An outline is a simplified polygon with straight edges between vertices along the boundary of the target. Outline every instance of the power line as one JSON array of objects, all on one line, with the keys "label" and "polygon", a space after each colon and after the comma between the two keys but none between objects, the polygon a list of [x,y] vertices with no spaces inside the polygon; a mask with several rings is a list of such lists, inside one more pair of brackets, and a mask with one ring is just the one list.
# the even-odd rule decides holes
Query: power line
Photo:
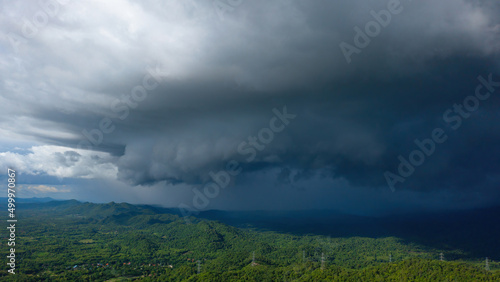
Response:
[{"label": "power line", "polygon": [[321,262],[321,269],[323,270],[324,269],[325,259],[324,253],[322,253]]}]

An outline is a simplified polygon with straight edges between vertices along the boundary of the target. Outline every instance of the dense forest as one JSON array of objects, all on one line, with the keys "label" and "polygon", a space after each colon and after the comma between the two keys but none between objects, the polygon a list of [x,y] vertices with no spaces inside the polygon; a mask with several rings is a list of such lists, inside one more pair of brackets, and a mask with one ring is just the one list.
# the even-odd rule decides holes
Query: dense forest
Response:
[{"label": "dense forest", "polygon": [[[500,263],[496,262],[495,246],[490,246],[491,256],[486,270],[486,263],[481,251],[474,253],[465,248],[457,248],[464,245],[460,238],[444,238],[441,244],[422,237],[411,240],[401,232],[394,231],[394,236],[374,232],[374,236],[361,231],[359,237],[354,234],[344,235],[327,232],[295,232],[278,225],[274,230],[270,226],[261,226],[242,220],[228,221],[226,216],[209,213],[193,217],[187,222],[174,211],[150,206],[139,206],[122,203],[97,204],[80,202],[72,200],[22,204],[18,213],[16,245],[16,275],[9,274],[5,266],[0,273],[1,279],[5,281],[124,281],[131,280],[154,281],[500,281]],[[2,231],[2,257],[8,255],[7,232]],[[339,227],[353,218],[343,221],[337,217]],[[328,225],[334,231],[336,223],[331,221]],[[301,223],[304,218],[297,218],[297,225]],[[480,245],[485,241],[470,243]]]}]

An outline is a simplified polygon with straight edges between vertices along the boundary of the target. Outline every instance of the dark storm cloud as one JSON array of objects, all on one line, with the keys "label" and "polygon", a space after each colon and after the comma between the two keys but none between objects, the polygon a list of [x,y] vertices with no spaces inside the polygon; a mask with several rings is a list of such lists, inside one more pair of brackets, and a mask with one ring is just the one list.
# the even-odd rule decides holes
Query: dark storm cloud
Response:
[{"label": "dark storm cloud", "polygon": [[[245,175],[272,175],[276,182],[292,186],[296,183],[309,190],[313,184],[334,190],[341,186],[388,189],[383,172],[397,172],[399,154],[406,158],[416,147],[414,140],[430,138],[433,128],[440,127],[447,131],[448,141],[436,147],[436,152],[397,188],[415,191],[445,190],[468,192],[480,189],[485,198],[492,195],[500,180],[497,161],[499,136],[498,111],[500,90],[495,91],[456,132],[442,118],[444,112],[474,93],[480,75],[486,78],[492,73],[495,81],[499,81],[500,5],[495,1],[347,1],[247,1],[220,17],[213,6],[200,1],[127,3],[120,6],[120,12],[110,5],[91,2],[77,6],[66,5],[28,41],[13,50],[9,33],[22,34],[23,24],[17,18],[32,16],[18,4],[4,10],[1,47],[2,65],[2,127],[8,138],[17,140],[27,136],[36,142],[76,148],[86,139],[95,151],[109,152],[114,155],[97,160],[89,155],[82,164],[96,163],[117,168],[117,178],[132,185],[183,184],[198,186],[210,181],[209,172],[222,170],[230,159],[242,163],[243,175],[232,184],[247,187]],[[269,125],[273,107],[282,110],[285,106],[296,118],[249,164],[237,149],[239,144]],[[353,54],[349,64],[339,45],[344,42],[355,46],[356,26],[364,30],[367,23],[374,20],[372,13],[387,9],[388,5],[397,5],[399,10],[361,52]],[[159,84],[147,91],[145,100],[126,103],[131,90],[143,84],[146,76]],[[76,158],[82,151],[57,154],[59,166],[78,165]],[[109,118],[113,131],[106,134],[99,126],[104,118]],[[154,79],[156,73],[162,73],[162,79]],[[321,197],[322,192],[314,190],[315,197]],[[324,177],[314,181],[318,172]]]}]

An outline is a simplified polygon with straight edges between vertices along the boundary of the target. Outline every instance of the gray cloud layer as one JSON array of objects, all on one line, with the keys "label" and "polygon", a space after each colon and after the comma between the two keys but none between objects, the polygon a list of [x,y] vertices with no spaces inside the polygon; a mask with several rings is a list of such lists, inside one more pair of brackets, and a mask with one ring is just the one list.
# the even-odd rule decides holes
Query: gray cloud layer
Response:
[{"label": "gray cloud layer", "polygon": [[[272,108],[284,108],[298,116],[249,164],[243,165],[243,175],[235,182],[236,187],[269,186],[269,177],[262,177],[262,183],[248,180],[248,175],[270,175],[280,184],[292,186],[295,181],[311,191],[311,199],[321,198],[324,192],[308,186],[325,186],[326,190],[344,189],[338,183],[365,189],[387,189],[384,171],[397,172],[399,155],[406,157],[415,149],[414,139],[429,138],[434,127],[444,128],[449,138],[397,189],[415,192],[447,190],[450,194],[481,192],[479,198],[498,199],[499,169],[498,90],[454,132],[442,117],[444,112],[474,93],[480,75],[486,78],[492,72],[494,80],[499,81],[500,5],[495,1],[400,1],[401,13],[391,15],[391,22],[358,54],[353,54],[349,65],[339,46],[342,41],[354,45],[355,27],[363,28],[373,17],[370,12],[385,9],[390,1],[277,1],[244,1],[221,18],[213,4],[200,1],[89,2],[60,4],[44,9],[36,2],[3,2],[0,20],[1,130],[5,144],[29,141],[36,145],[54,145],[67,147],[67,152],[54,149],[44,173],[60,177],[104,177],[96,167],[106,166],[106,177],[116,178],[131,185],[184,184],[197,186],[209,181],[209,172],[223,169],[229,159],[243,162],[245,157],[237,152],[238,145],[267,125],[273,116]],[[145,77],[152,86],[145,99],[137,103],[125,101],[135,87],[144,84]],[[112,122],[102,128],[114,128],[94,144],[81,133],[98,129],[103,119]],[[34,16],[39,10],[48,14],[47,23],[30,30]],[[75,149],[79,144],[91,144],[101,160]],[[18,154],[14,157],[28,169],[35,159]],[[10,151],[2,155],[5,166],[14,158]],[[160,69],[161,77],[150,76]],[[73,167],[72,172],[57,169]],[[314,177],[322,174],[323,183]],[[75,172],[85,166],[85,172]]]}]

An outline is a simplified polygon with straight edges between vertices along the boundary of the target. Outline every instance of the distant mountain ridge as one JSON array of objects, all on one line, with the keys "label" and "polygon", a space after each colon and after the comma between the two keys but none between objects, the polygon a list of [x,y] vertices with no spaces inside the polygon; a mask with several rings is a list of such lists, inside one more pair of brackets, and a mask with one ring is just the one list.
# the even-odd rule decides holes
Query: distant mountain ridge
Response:
[{"label": "distant mountain ridge", "polygon": [[[16,202],[23,203],[40,203],[54,201],[61,201],[50,197],[40,197],[42,198],[37,197],[33,197],[31,198],[16,198]],[[9,199],[6,197],[0,197],[0,201],[3,203],[4,203]]]}]

